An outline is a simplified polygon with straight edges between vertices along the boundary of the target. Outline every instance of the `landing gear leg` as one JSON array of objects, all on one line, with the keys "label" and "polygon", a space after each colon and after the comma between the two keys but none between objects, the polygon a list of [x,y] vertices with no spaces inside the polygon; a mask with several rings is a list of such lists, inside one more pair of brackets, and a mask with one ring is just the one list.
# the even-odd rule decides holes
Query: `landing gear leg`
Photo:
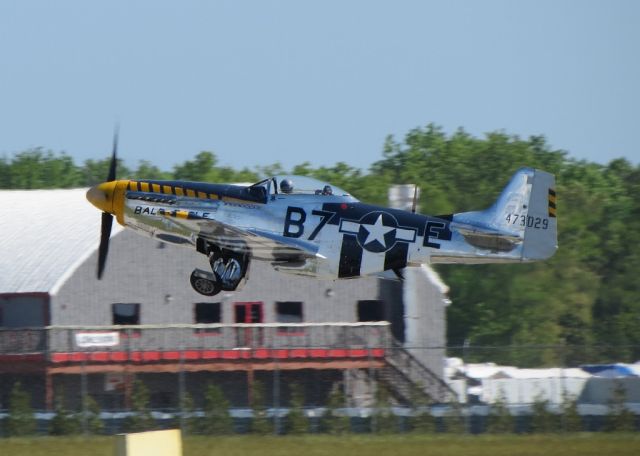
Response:
[{"label": "landing gear leg", "polygon": [[213,250],[209,256],[209,260],[214,276],[219,279],[221,289],[227,291],[235,291],[246,274],[248,263],[248,259],[247,255],[229,251]]},{"label": "landing gear leg", "polygon": [[217,294],[221,291],[235,291],[243,281],[247,273],[250,257],[248,253],[239,253],[235,251],[220,248],[219,246],[210,243],[199,237],[196,247],[199,252],[207,255],[211,268],[212,272],[204,271],[198,268],[192,272],[190,280],[191,284],[195,291],[206,296],[212,296]]}]

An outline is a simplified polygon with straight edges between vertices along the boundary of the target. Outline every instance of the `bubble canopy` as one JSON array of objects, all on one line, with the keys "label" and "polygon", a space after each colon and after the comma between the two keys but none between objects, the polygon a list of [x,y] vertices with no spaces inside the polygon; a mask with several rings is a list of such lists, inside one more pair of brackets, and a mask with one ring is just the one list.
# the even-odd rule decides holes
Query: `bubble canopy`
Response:
[{"label": "bubble canopy", "polygon": [[245,191],[250,195],[252,200],[266,202],[269,194],[270,196],[278,195],[282,197],[289,196],[309,196],[327,198],[334,198],[341,201],[358,202],[358,200],[340,187],[334,186],[330,183],[306,176],[292,175],[279,175],[273,177],[267,178],[247,187]]},{"label": "bubble canopy", "polygon": [[274,177],[275,180],[278,186],[278,192],[281,193],[282,182],[287,181],[292,187],[289,193],[294,194],[304,194],[311,195],[326,194],[330,191],[329,195],[340,196],[352,197],[349,193],[339,187],[335,186],[330,183],[306,176],[292,175],[279,175]]}]

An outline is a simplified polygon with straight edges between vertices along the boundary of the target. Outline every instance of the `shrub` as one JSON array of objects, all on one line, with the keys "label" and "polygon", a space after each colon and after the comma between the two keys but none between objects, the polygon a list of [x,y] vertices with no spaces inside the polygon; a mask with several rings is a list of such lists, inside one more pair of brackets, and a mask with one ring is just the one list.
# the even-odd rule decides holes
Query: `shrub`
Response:
[{"label": "shrub", "polygon": [[253,384],[251,405],[253,413],[253,416],[251,429],[253,433],[263,435],[273,432],[273,427],[268,418],[267,413],[265,393],[265,388],[262,382],[256,380]]},{"label": "shrub", "polygon": [[509,433],[514,431],[514,418],[511,414],[507,406],[506,399],[503,392],[502,392],[496,401],[491,405],[491,409],[488,420],[487,432],[494,433]]},{"label": "shrub", "polygon": [[34,434],[36,430],[36,421],[30,404],[31,398],[28,392],[23,390],[20,382],[16,382],[13,387],[10,394],[9,401],[7,425],[8,434],[11,436],[24,436]]},{"label": "shrub", "polygon": [[67,435],[80,433],[80,421],[78,417],[68,411],[64,406],[64,396],[62,392],[59,392],[56,396],[55,406],[54,407],[55,415],[51,421],[49,432],[52,435]]},{"label": "shrub", "polygon": [[378,433],[390,433],[395,431],[397,418],[392,412],[391,407],[390,394],[388,389],[383,383],[377,382],[376,395],[375,410],[372,416],[372,431]]},{"label": "shrub", "polygon": [[156,427],[155,422],[152,417],[149,407],[149,402],[150,402],[148,389],[144,383],[140,380],[136,379],[133,384],[133,390],[131,398],[131,411],[134,413],[125,420],[124,426],[127,432],[141,432],[151,430]]},{"label": "shrub", "polygon": [[200,420],[195,415],[195,408],[192,396],[188,393],[184,393],[180,406],[181,417],[180,422],[181,430],[183,434],[195,434],[202,430]]},{"label": "shrub", "polygon": [[84,403],[86,408],[85,415],[87,429],[86,429],[88,433],[93,434],[102,434],[104,431],[104,423],[100,417],[100,408],[98,404],[92,396],[86,394]]},{"label": "shrub", "polygon": [[308,420],[304,413],[304,392],[303,387],[299,384],[294,383],[290,385],[291,396],[289,412],[287,416],[287,433],[294,434],[302,434],[308,432]]},{"label": "shrub", "polygon": [[204,412],[205,416],[203,422],[203,432],[207,434],[216,435],[229,434],[233,432],[233,421],[230,412],[230,403],[225,397],[220,386],[213,384],[209,384],[205,394],[205,403]]},{"label": "shrub", "polygon": [[558,429],[557,417],[548,410],[549,401],[543,398],[543,397],[540,393],[534,400],[532,405],[531,426],[531,431],[537,433],[547,433],[559,430]]},{"label": "shrub", "polygon": [[341,382],[336,382],[333,386],[331,391],[328,397],[326,406],[327,408],[322,418],[321,425],[323,430],[331,434],[342,434],[350,431],[350,422],[349,417],[338,413],[338,409],[346,407],[346,396]]},{"label": "shrub", "polygon": [[611,432],[629,432],[635,430],[635,416],[630,410],[626,408],[626,390],[623,383],[618,380],[615,384],[609,403],[609,412],[606,418],[605,426],[605,430]]},{"label": "shrub", "polygon": [[413,410],[413,414],[410,420],[412,431],[418,433],[433,433],[436,429],[436,422],[434,417],[432,416],[430,408],[430,401],[424,392],[424,386],[421,384],[416,384],[413,388],[411,396],[411,403]]}]

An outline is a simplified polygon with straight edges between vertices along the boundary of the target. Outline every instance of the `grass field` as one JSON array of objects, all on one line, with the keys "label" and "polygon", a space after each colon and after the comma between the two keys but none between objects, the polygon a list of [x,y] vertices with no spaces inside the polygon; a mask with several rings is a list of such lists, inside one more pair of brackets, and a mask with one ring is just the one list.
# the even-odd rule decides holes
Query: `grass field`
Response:
[{"label": "grass field", "polygon": [[[489,436],[413,435],[373,436],[374,435],[275,437],[242,436],[222,437],[186,437],[183,442],[184,456],[254,456],[337,456],[371,454],[375,456],[387,455],[400,456],[440,456],[485,455],[489,456],[538,455],[549,456],[559,454],[563,456],[609,456],[640,455],[640,434],[592,434],[553,435],[495,435]],[[114,437],[41,437],[0,439],[0,455],[23,456],[54,456],[58,455],[73,456],[114,456]]]}]

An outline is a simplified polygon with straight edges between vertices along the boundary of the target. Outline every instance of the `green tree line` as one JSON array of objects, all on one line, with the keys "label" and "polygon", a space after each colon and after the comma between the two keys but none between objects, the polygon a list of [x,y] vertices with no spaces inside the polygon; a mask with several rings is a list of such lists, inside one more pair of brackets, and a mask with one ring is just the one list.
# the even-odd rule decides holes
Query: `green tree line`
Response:
[{"label": "green tree line", "polygon": [[540,349],[494,352],[495,360],[525,365],[611,361],[636,361],[640,356],[640,284],[637,279],[640,267],[640,167],[618,158],[605,165],[575,160],[562,151],[554,150],[541,135],[525,139],[499,132],[490,133],[483,138],[475,138],[461,129],[450,135],[433,125],[409,131],[402,143],[388,137],[384,150],[384,158],[372,166],[372,172],[386,182],[417,183],[424,189],[421,199],[422,210],[427,213],[451,213],[487,207],[495,200],[512,173],[522,166],[536,167],[554,173],[557,178],[559,250],[550,261],[514,266],[505,265],[441,266],[437,268],[451,288],[452,305],[448,309],[448,341],[450,345],[491,346],[538,346]]},{"label": "green tree line", "polygon": [[[488,207],[496,198],[514,171],[523,166],[536,167],[554,173],[557,178],[559,250],[550,261],[519,265],[438,265],[437,269],[451,289],[447,320],[448,345],[468,347],[468,358],[479,360],[488,355],[493,361],[529,365],[573,364],[603,361],[636,361],[640,356],[640,168],[624,159],[615,159],[605,165],[572,159],[565,151],[553,149],[541,135],[525,139],[502,132],[493,132],[477,138],[461,129],[449,134],[434,124],[410,130],[401,141],[391,136],[385,141],[381,158],[365,172],[342,162],[326,167],[315,167],[306,161],[287,171],[278,163],[262,168],[236,170],[219,165],[216,153],[204,151],[166,172],[143,160],[134,170],[119,164],[118,178],[177,179],[218,182],[250,182],[271,174],[285,172],[316,177],[344,188],[364,202],[386,205],[388,187],[393,184],[413,183],[421,186],[420,211],[429,214],[446,214]],[[92,185],[102,181],[107,174],[108,160],[89,160],[78,166],[68,154],[32,149],[0,159],[0,188],[66,188]],[[537,348],[487,352],[472,349],[487,346],[524,346]]]},{"label": "green tree line", "polygon": [[[0,157],[0,189],[38,189],[73,188],[91,186],[104,181],[108,173],[110,158],[99,160],[87,160],[81,165],[77,165],[72,158],[65,153],[58,153],[40,148],[36,148],[16,153],[12,158]],[[172,171],[163,171],[149,161],[141,160],[135,169],[129,168],[119,158],[118,163],[118,178],[161,179],[180,179],[184,180],[222,182],[252,181],[257,179],[258,174],[247,169],[236,171],[229,167],[218,166],[216,155],[212,152],[202,151],[194,159],[175,166]]]}]

